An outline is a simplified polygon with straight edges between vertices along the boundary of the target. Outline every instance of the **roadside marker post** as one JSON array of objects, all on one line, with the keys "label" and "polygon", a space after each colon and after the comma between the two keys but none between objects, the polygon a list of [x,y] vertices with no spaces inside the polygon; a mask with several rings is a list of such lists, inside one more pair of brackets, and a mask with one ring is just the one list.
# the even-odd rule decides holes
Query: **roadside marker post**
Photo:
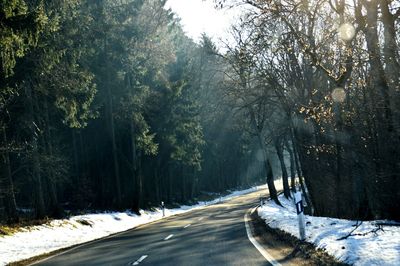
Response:
[{"label": "roadside marker post", "polygon": [[161,201],[162,212],[162,216],[165,217],[165,208],[164,203],[165,202]]},{"label": "roadside marker post", "polygon": [[305,225],[304,210],[302,198],[302,193],[299,191],[295,193],[295,202],[298,219],[299,229],[300,240],[305,240]]}]

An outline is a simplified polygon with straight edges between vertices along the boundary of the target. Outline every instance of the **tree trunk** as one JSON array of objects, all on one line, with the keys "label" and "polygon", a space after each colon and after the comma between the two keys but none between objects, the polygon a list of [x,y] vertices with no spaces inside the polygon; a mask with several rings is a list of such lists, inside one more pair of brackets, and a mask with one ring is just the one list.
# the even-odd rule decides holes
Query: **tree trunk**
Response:
[{"label": "tree trunk", "polygon": [[[56,186],[55,180],[55,176],[53,167],[50,167],[47,179],[48,183],[48,188],[50,193],[49,211],[52,216],[56,217],[60,217],[61,215],[61,207],[58,202]],[[52,136],[50,130],[50,122],[48,106],[47,99],[45,99],[44,105],[45,109],[46,129],[45,129],[47,141],[47,145],[48,153],[51,159],[54,155],[53,151]]]},{"label": "tree trunk", "polygon": [[181,182],[181,202],[184,203],[185,203],[187,198],[186,197],[186,187],[187,179],[185,175],[185,169],[184,165],[182,165],[180,166]]},{"label": "tree trunk", "polygon": [[336,217],[343,217],[346,212],[347,205],[346,207],[345,200],[346,189],[344,186],[343,169],[343,148],[340,140],[339,133],[343,133],[343,128],[342,113],[340,103],[334,102],[333,105],[333,111],[335,115],[334,117],[335,123],[334,133],[334,137],[336,152],[335,160],[336,162],[335,181]]},{"label": "tree trunk", "polygon": [[13,182],[10,162],[9,153],[7,147],[8,142],[7,137],[6,130],[3,126],[2,132],[3,134],[3,138],[4,146],[6,147],[2,157],[3,157],[3,164],[5,171],[5,175],[1,183],[3,188],[4,197],[3,200],[5,209],[6,219],[7,223],[11,224],[19,222],[19,217],[17,211],[17,207],[16,202]]},{"label": "tree trunk", "polygon": [[138,204],[139,208],[142,208],[143,206],[143,185],[142,160],[142,154],[140,150],[138,153],[138,161],[137,159],[138,165],[138,173],[137,177],[138,183]]},{"label": "tree trunk", "polygon": [[196,174],[196,169],[193,169],[192,174],[193,179],[192,180],[191,189],[191,193],[190,197],[193,198],[197,195],[198,178]]},{"label": "tree trunk", "polygon": [[267,174],[267,184],[269,191],[270,196],[272,200],[274,200],[276,204],[281,205],[281,204],[278,198],[277,191],[274,184],[274,180],[273,173],[269,158],[267,157],[265,144],[264,141],[260,135],[260,134],[257,135],[259,143],[263,152],[264,162],[264,167]]},{"label": "tree trunk", "polygon": [[363,2],[367,11],[366,16],[366,23],[363,28],[366,38],[367,47],[369,58],[370,71],[369,76],[371,77],[370,84],[372,89],[375,109],[376,119],[378,126],[378,156],[375,161],[376,169],[376,174],[375,178],[370,179],[374,199],[371,203],[373,204],[372,208],[375,218],[391,218],[396,212],[395,203],[398,199],[397,195],[399,186],[397,179],[399,170],[397,159],[399,156],[399,152],[396,148],[399,141],[394,130],[393,121],[393,115],[388,83],[385,74],[380,54],[381,50],[379,46],[378,23],[378,3],[374,1],[370,2]]},{"label": "tree trunk", "polygon": [[385,74],[386,74],[389,87],[389,93],[392,100],[392,104],[394,129],[396,130],[398,136],[400,136],[400,78],[399,74],[400,72],[400,68],[398,50],[398,46],[396,42],[397,37],[396,35],[395,20],[395,16],[389,11],[390,5],[388,0],[380,0],[380,7],[382,16],[382,22],[384,26],[384,41],[383,54],[385,69]]},{"label": "tree trunk", "polygon": [[283,151],[282,142],[278,140],[275,140],[274,142],[277,155],[279,159],[282,172],[282,177],[284,192],[284,196],[288,199],[291,197],[290,192],[290,190],[288,180],[288,175],[286,167],[284,160]]},{"label": "tree trunk", "polygon": [[299,145],[297,141],[298,141],[299,136],[296,136],[296,133],[292,125],[290,137],[291,137],[292,145],[296,168],[301,189],[302,189],[307,205],[310,206],[312,216],[314,214],[315,206],[314,202],[316,202],[311,201],[316,199],[312,198],[312,194],[309,195],[308,191],[306,188],[303,177],[303,171],[301,166],[300,165],[300,157],[298,145]]},{"label": "tree trunk", "polygon": [[262,127],[258,125],[257,124],[254,111],[252,107],[250,107],[251,125],[252,123],[253,128],[256,132],[258,141],[263,155],[263,162],[265,170],[267,174],[267,184],[269,191],[271,199],[275,201],[278,205],[282,206],[280,202],[279,201],[276,189],[274,183],[273,172],[267,154],[266,146],[262,135]]},{"label": "tree trunk", "polygon": [[265,164],[265,165],[267,172],[267,183],[271,199],[273,199],[275,203],[281,206],[282,206],[278,198],[277,192],[274,183],[274,179],[272,167],[270,163],[270,161],[267,157]]},{"label": "tree trunk", "polygon": [[108,109],[108,117],[109,129],[112,147],[112,154],[114,170],[115,186],[116,190],[116,194],[117,208],[121,208],[122,206],[121,190],[120,177],[120,173],[117,150],[115,131],[114,119],[113,110],[113,104],[111,90],[110,86],[109,77],[108,76],[106,87],[107,85]]},{"label": "tree trunk", "polygon": [[154,175],[154,179],[155,193],[155,198],[156,204],[159,204],[161,200],[160,185],[160,179],[159,177],[157,168],[154,168],[154,172],[153,170]]},{"label": "tree trunk", "polygon": [[72,129],[72,139],[73,149],[74,163],[75,179],[77,187],[79,188],[81,187],[80,174],[79,164],[78,157],[79,159],[77,144],[76,129]]},{"label": "tree trunk", "polygon": [[168,189],[167,187],[168,193],[168,198],[171,203],[173,201],[172,192],[173,191],[172,188],[172,181],[173,183],[172,176],[172,166],[170,163],[167,165],[168,171]]},{"label": "tree trunk", "polygon": [[87,153],[88,154],[87,150],[88,146],[86,145],[85,144],[83,137],[83,132],[81,129],[78,131],[79,137],[80,155],[81,170],[80,171],[82,174],[82,176],[85,180],[89,178],[88,173],[89,166],[88,157]]},{"label": "tree trunk", "polygon": [[37,124],[35,123],[34,112],[33,95],[32,88],[32,84],[27,84],[25,87],[25,91],[27,99],[28,109],[30,118],[29,125],[31,135],[32,139],[31,141],[32,153],[32,177],[34,185],[34,197],[35,215],[37,219],[44,218],[46,213],[43,195],[42,178],[41,174],[38,144],[38,133],[36,129]]},{"label": "tree trunk", "polygon": [[295,192],[296,190],[296,185],[295,181],[296,177],[295,170],[295,162],[293,152],[286,138],[285,141],[285,145],[287,150],[288,150],[290,158],[290,163],[291,181],[290,186],[292,191]]},{"label": "tree trunk", "polygon": [[139,197],[140,199],[138,185],[139,184],[138,179],[138,173],[137,156],[137,152],[135,136],[135,128],[134,123],[135,122],[131,121],[130,126],[131,145],[131,149],[132,169],[133,169],[132,174],[132,181],[134,194],[132,198],[132,207],[133,211],[138,213],[140,208],[139,203]]}]

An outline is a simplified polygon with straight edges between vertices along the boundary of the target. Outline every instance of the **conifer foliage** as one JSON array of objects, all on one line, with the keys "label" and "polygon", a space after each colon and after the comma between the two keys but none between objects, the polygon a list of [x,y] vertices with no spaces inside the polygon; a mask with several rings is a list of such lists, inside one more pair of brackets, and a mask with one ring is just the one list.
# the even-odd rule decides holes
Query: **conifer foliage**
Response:
[{"label": "conifer foliage", "polygon": [[158,205],[161,200],[170,203],[187,203],[206,191],[218,192],[241,185],[247,185],[261,178],[262,172],[255,170],[248,176],[247,167],[252,155],[243,137],[243,132],[232,119],[226,106],[220,105],[219,89],[223,76],[214,70],[223,64],[215,52],[211,41],[204,35],[202,44],[197,44],[186,36],[173,12],[164,8],[165,1],[111,0],[84,1],[66,0],[4,0],[0,4],[0,218],[2,222],[15,223],[21,218],[37,219],[63,216],[65,210],[110,209],[137,211],[141,208]]}]

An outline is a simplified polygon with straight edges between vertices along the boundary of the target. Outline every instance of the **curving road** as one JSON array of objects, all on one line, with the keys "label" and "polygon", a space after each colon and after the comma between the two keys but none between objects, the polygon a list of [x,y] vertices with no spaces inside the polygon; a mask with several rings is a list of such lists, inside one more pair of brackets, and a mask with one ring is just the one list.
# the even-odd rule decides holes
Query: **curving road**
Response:
[{"label": "curving road", "polygon": [[60,254],[38,262],[35,265],[170,265],[269,265],[265,258],[261,255],[248,239],[243,218],[247,211],[258,203],[258,198],[261,193],[266,194],[265,190],[247,194],[222,203],[210,206],[184,214],[163,219],[113,236],[76,247]]}]

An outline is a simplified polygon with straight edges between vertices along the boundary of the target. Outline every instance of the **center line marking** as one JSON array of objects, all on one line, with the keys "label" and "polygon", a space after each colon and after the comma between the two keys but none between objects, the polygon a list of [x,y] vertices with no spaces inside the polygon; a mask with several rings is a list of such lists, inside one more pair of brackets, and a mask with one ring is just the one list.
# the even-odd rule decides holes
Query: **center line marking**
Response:
[{"label": "center line marking", "polygon": [[168,240],[173,237],[173,234],[171,234],[164,239],[164,240]]},{"label": "center line marking", "polygon": [[190,224],[188,224],[183,227],[186,228],[192,225]]},{"label": "center line marking", "polygon": [[132,265],[139,265],[142,261],[148,257],[148,255],[144,255],[142,256],[136,261],[131,264]]}]

